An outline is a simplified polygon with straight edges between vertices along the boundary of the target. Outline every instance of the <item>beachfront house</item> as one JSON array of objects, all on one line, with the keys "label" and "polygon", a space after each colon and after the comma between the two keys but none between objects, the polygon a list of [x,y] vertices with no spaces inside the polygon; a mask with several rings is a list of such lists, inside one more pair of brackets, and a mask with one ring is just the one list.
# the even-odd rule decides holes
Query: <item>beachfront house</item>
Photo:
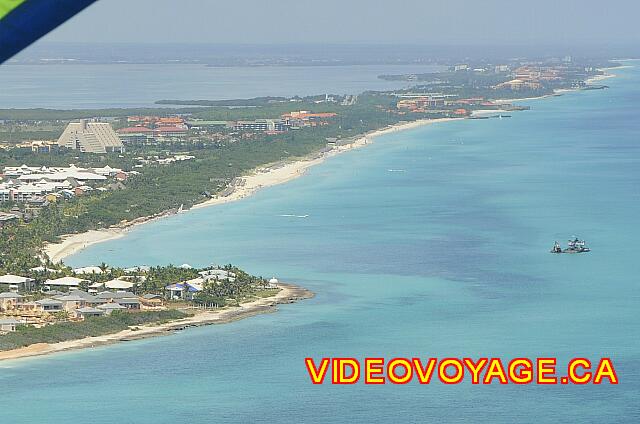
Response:
[{"label": "beachfront house", "polygon": [[22,298],[22,296],[16,293],[10,292],[0,293],[0,311],[8,311],[17,309],[18,304]]},{"label": "beachfront house", "polygon": [[174,299],[193,300],[195,294],[203,290],[204,278],[197,278],[185,282],[172,284],[165,287],[169,299]]},{"label": "beachfront house", "polygon": [[18,325],[22,324],[21,322],[13,318],[8,318],[4,319],[0,319],[0,332],[15,332]]},{"label": "beachfront house", "polygon": [[46,280],[45,285],[45,290],[59,290],[64,291],[77,290],[82,283],[89,283],[89,281],[87,280],[75,277],[60,277],[62,278],[52,279]]},{"label": "beachfront house", "polygon": [[35,280],[31,278],[14,275],[10,274],[5,274],[7,275],[0,276],[0,291],[5,292],[5,291],[14,292],[25,292],[32,291],[35,286]]}]

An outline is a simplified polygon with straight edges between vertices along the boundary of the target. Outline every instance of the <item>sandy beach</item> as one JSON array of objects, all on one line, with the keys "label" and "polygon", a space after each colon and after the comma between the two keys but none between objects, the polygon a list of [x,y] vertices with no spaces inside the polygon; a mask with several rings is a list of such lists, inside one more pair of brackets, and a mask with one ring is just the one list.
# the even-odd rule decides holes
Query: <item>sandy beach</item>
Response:
[{"label": "sandy beach", "polygon": [[[378,136],[432,124],[458,120],[464,118],[442,118],[440,119],[427,119],[401,123],[356,137],[327,151],[284,163],[262,166],[254,170],[250,174],[237,178],[234,185],[230,189],[226,196],[219,196],[195,205],[191,209],[196,209],[223,204],[246,198],[262,188],[281,184],[304,175],[309,168],[321,163],[328,158],[344,152],[363,147],[371,143]],[[52,262],[57,263],[74,254],[92,245],[103,242],[123,237],[126,232],[135,226],[144,224],[164,217],[173,215],[175,211],[169,211],[150,217],[140,219],[102,230],[94,230],[83,233],[61,236],[63,242],[45,245],[44,252]]]},{"label": "sandy beach", "polygon": [[[262,188],[281,184],[304,175],[307,169],[321,163],[329,157],[370,144],[376,137],[386,134],[410,129],[426,125],[457,120],[465,118],[442,118],[440,119],[427,119],[401,123],[356,137],[327,151],[303,158],[282,163],[261,166],[250,173],[236,179],[233,185],[228,189],[227,193],[194,205],[191,209],[196,209],[223,204],[246,198]],[[176,211],[167,211],[151,217],[144,217],[103,230],[94,230],[83,233],[61,236],[63,242],[45,245],[44,251],[53,263],[57,263],[74,254],[92,245],[122,237],[132,227],[173,215]],[[521,101],[536,100],[578,90],[580,89],[567,89],[557,90],[552,94],[536,97],[512,99],[501,99],[495,100],[496,105]],[[628,65],[598,69],[605,74],[595,76],[586,80],[588,84],[615,77],[611,70],[624,68]],[[488,114],[509,112],[505,110],[487,110],[485,111],[476,111],[471,115],[475,117]]]},{"label": "sandy beach", "polygon": [[99,243],[105,241],[116,239],[123,236],[123,231],[116,229],[106,229],[102,230],[93,230],[83,233],[67,236],[62,236],[62,242],[57,244],[50,244],[45,247],[45,251],[51,261],[55,263],[60,262],[63,258],[89,246],[90,245]]},{"label": "sandy beach", "polygon": [[199,311],[195,309],[195,316],[158,325],[151,325],[139,326],[136,330],[128,329],[117,333],[51,344],[45,343],[34,344],[23,348],[6,351],[0,351],[0,361],[38,356],[73,350],[89,348],[106,345],[118,342],[135,340],[172,334],[177,331],[190,327],[228,323],[260,314],[275,312],[278,304],[284,304],[293,303],[299,300],[312,298],[315,294],[308,290],[291,284],[279,283],[280,291],[274,296],[245,303],[238,307],[233,307],[216,310]]}]

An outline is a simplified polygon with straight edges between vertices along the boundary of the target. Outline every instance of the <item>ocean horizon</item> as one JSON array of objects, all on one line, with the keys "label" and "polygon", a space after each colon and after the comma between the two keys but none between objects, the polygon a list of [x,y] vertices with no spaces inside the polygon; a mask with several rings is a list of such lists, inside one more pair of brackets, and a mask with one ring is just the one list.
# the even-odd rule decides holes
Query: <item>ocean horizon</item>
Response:
[{"label": "ocean horizon", "polygon": [[217,100],[244,99],[266,96],[282,96],[286,97],[328,94],[358,94],[367,90],[390,90],[410,87],[411,83],[407,81],[389,81],[377,78],[383,74],[397,74],[434,72],[445,67],[432,65],[362,65],[312,66],[208,67],[203,64],[123,64],[11,64],[0,68],[0,78],[3,82],[3,90],[0,99],[0,108],[35,108],[70,109],[188,107],[154,104],[160,100]]},{"label": "ocean horizon", "polygon": [[[640,421],[640,333],[636,318],[640,305],[636,277],[640,267],[632,247],[640,236],[636,217],[640,201],[639,122],[635,116],[640,105],[640,68],[615,69],[616,78],[606,80],[609,89],[574,92],[555,97],[521,102],[532,107],[509,118],[447,122],[381,136],[368,146],[330,158],[298,179],[262,190],[244,200],[181,214],[133,228],[122,238],[91,246],[64,261],[73,267],[106,263],[116,266],[187,264],[195,266],[232,263],[252,273],[297,284],[316,292],[316,298],[280,307],[278,312],[224,325],[189,329],[170,336],[0,363],[0,383],[5,390],[0,403],[3,419],[13,423],[64,423],[74,416],[97,423],[322,422],[442,422],[623,423]],[[313,386],[305,369],[304,357],[557,357],[560,362],[573,357],[611,357],[620,380],[620,385],[508,385],[474,386],[469,383],[393,386]],[[574,235],[586,239],[593,252],[581,255],[553,255],[548,252],[556,240],[564,243]]]}]

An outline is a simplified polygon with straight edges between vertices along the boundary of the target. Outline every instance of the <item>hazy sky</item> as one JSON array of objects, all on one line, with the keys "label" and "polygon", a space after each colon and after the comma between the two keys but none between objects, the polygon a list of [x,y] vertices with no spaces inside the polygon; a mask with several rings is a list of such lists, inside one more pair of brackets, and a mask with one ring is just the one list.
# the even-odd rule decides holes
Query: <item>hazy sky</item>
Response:
[{"label": "hazy sky", "polygon": [[264,43],[391,43],[414,44],[603,44],[609,42],[619,44],[633,44],[640,41],[640,32],[637,28],[640,4],[637,0],[609,0],[605,2],[590,0],[540,0],[523,2],[514,0],[231,0],[100,0],[95,4],[46,37],[47,41],[150,42]]}]

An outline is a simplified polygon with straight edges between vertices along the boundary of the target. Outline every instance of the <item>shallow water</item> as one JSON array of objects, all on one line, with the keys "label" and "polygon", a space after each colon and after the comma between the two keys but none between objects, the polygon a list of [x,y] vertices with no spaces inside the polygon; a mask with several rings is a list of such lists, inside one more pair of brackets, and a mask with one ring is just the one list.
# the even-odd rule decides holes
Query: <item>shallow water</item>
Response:
[{"label": "shallow water", "polygon": [[[138,227],[125,238],[94,246],[67,261],[73,266],[106,262],[118,265],[236,263],[251,272],[299,283],[317,292],[315,299],[281,307],[279,312],[226,325],[191,329],[172,336],[0,364],[2,421],[62,423],[73,417],[98,423],[321,422],[533,422],[628,423],[640,421],[640,335],[637,318],[640,302],[637,276],[640,269],[634,245],[640,234],[637,224],[640,178],[637,111],[640,104],[640,69],[618,70],[619,78],[608,80],[610,90],[574,93],[529,103],[533,110],[514,114],[512,118],[452,122],[384,136],[368,147],[334,157],[297,180],[262,191],[240,202],[202,209]],[[457,356],[544,357],[611,356],[621,384],[594,386],[481,386],[463,385],[311,386],[302,361],[307,356],[422,356]],[[554,240],[564,241],[575,234],[587,239],[593,251],[584,255],[552,255],[548,252]]]}]

